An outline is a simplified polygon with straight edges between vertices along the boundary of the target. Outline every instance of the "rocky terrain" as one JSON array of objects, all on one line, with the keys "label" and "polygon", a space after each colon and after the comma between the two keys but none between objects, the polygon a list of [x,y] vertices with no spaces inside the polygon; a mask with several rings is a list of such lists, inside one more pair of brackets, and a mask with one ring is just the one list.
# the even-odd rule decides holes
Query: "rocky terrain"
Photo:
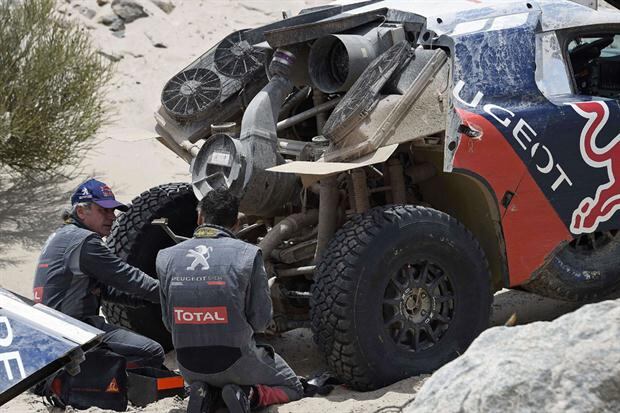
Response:
[{"label": "rocky terrain", "polygon": [[405,412],[504,412],[508,411],[529,412],[615,412],[620,408],[620,306],[620,300],[609,301],[589,305],[551,322],[540,322],[514,328],[500,327],[489,329],[478,337],[463,356],[436,371],[419,392],[414,401]]}]

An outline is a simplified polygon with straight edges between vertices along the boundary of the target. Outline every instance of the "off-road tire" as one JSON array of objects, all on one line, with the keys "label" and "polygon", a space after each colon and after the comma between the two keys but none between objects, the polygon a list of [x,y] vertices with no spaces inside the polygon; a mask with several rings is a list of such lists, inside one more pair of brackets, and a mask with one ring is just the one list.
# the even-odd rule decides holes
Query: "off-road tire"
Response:
[{"label": "off-road tire", "polygon": [[[547,297],[569,301],[594,301],[620,290],[620,230],[589,234],[583,234],[562,248],[550,261],[545,267],[536,273],[528,283],[523,286],[527,290]],[[583,248],[588,242],[590,243],[590,248]]]},{"label": "off-road tire", "polygon": [[[318,264],[311,292],[311,322],[315,340],[326,358],[328,365],[341,380],[357,390],[371,390],[417,374],[430,373],[462,353],[482,330],[488,326],[492,299],[488,262],[477,240],[463,225],[445,213],[428,208],[406,205],[374,208],[362,215],[356,216],[339,229],[329,243]],[[452,305],[452,317],[435,344],[419,351],[399,347],[388,333],[385,317],[386,306],[384,297],[392,287],[392,274],[409,274],[410,261],[445,268],[446,277],[438,277],[453,287],[442,300],[453,294],[453,300],[440,304],[432,297],[433,318]],[[416,276],[405,275],[405,279],[413,282]]]},{"label": "off-road tire", "polygon": [[[196,207],[197,201],[192,191],[191,185],[183,183],[174,183],[157,186],[144,192],[134,199],[128,211],[121,215],[114,225],[107,242],[111,249],[122,259],[128,263],[139,268],[156,279],[155,260],[159,250],[173,245],[174,241],[160,228],[151,224],[152,220],[158,218],[168,218],[168,225],[177,235],[191,236],[196,224]],[[125,327],[158,341],[167,350],[172,348],[171,336],[162,324],[160,304],[154,304],[139,308],[130,308],[116,303],[104,302],[101,308],[110,323]]]}]

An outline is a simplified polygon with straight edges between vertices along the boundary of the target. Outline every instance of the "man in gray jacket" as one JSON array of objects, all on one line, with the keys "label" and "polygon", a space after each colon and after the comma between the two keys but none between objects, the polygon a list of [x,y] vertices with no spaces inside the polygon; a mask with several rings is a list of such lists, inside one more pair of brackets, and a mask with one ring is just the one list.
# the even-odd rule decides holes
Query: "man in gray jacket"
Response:
[{"label": "man in gray jacket", "polygon": [[72,211],[63,216],[65,224],[50,236],[43,248],[37,266],[33,289],[35,302],[48,306],[104,331],[102,343],[112,351],[125,357],[128,367],[146,366],[151,367],[160,367],[164,360],[164,351],[159,343],[128,330],[108,324],[99,314],[101,299],[138,307],[148,302],[159,303],[159,282],[140,270],[125,263],[108,248],[102,237],[109,235],[115,216],[114,209],[126,210],[127,206],[117,201],[108,185],[91,178],[79,186],[71,198]]},{"label": "man in gray jacket", "polygon": [[[186,381],[193,387],[201,382],[222,389],[222,398],[231,412],[248,412],[251,407],[260,407],[296,400],[302,397],[303,389],[299,379],[285,361],[269,347],[256,345],[254,333],[266,330],[272,316],[272,306],[266,274],[260,250],[256,246],[236,239],[232,231],[237,227],[238,200],[227,191],[220,189],[209,192],[199,203],[198,226],[193,238],[159,252],[156,265],[160,281],[163,322],[171,333],[180,369]],[[195,403],[191,394],[188,411],[192,409]],[[198,410],[204,411],[206,407],[198,405]]]}]

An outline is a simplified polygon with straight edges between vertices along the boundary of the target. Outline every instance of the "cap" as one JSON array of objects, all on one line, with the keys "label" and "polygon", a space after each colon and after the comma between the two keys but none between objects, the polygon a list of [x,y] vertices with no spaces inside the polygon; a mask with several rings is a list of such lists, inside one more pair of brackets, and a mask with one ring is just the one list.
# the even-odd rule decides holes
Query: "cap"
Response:
[{"label": "cap", "polygon": [[71,197],[71,204],[74,205],[81,202],[93,202],[104,208],[114,208],[123,211],[128,211],[128,206],[117,201],[110,187],[106,184],[95,179],[90,179],[78,186],[78,187]]}]

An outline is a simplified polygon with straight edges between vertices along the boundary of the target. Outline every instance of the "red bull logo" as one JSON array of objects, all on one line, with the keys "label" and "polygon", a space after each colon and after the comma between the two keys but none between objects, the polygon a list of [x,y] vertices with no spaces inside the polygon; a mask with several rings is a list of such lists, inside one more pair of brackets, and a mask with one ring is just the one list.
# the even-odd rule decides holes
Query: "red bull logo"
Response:
[{"label": "red bull logo", "polygon": [[600,224],[609,220],[620,207],[620,182],[615,178],[620,175],[620,135],[616,136],[610,143],[603,147],[597,146],[596,140],[599,133],[607,123],[609,116],[609,108],[605,102],[597,101],[570,104],[574,110],[581,116],[587,119],[587,123],[583,129],[580,138],[580,151],[583,158],[588,165],[597,168],[606,168],[609,180],[608,182],[598,187],[594,196],[583,199],[573,213],[570,228],[572,234],[590,233],[596,231]]}]

